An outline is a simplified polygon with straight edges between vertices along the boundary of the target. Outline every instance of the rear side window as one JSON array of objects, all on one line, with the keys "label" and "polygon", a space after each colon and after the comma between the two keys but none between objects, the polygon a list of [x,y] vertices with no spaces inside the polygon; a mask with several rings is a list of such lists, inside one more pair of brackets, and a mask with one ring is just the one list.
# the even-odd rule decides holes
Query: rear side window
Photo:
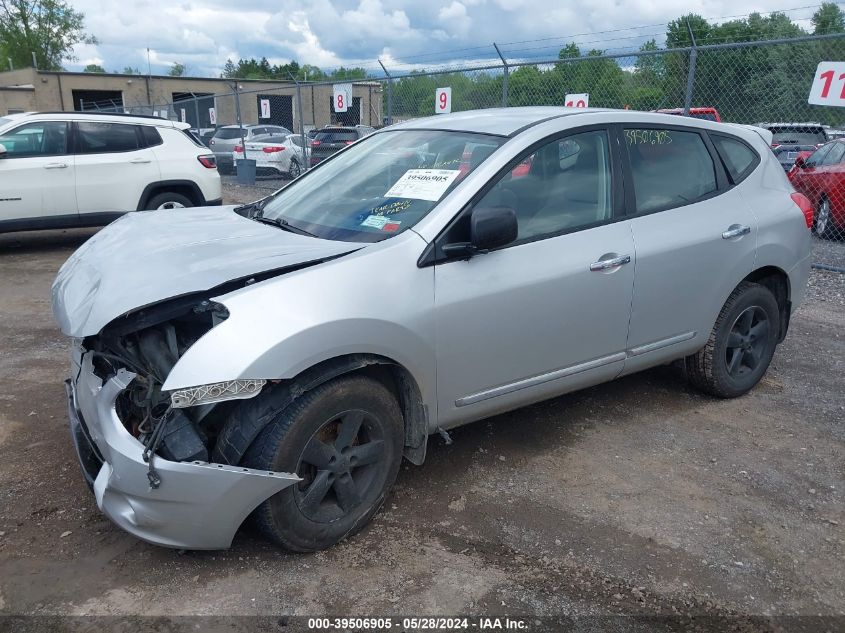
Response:
[{"label": "rear side window", "polygon": [[718,135],[711,135],[711,138],[734,184],[738,183],[751,173],[759,162],[759,155],[741,141],[729,137]]},{"label": "rear side window", "polygon": [[141,146],[141,134],[136,125],[117,123],[112,123],[89,121],[79,121],[77,125],[77,153],[84,154],[103,153],[126,152],[138,150]]},{"label": "rear side window", "polygon": [[686,205],[706,197],[717,190],[715,168],[710,154],[700,134],[669,129],[649,128],[645,129],[625,129],[624,133],[638,213],[649,213]]},{"label": "rear side window", "polygon": [[[191,140],[191,142],[195,145],[199,147],[205,147],[192,131],[189,129],[185,129],[181,131]],[[159,137],[159,142],[161,142],[160,139]]]}]

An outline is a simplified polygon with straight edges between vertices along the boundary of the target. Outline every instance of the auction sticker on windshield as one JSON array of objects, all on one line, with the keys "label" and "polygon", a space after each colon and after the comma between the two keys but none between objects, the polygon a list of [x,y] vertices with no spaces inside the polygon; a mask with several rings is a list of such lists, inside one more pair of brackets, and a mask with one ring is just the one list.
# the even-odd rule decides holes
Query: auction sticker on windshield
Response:
[{"label": "auction sticker on windshield", "polygon": [[397,197],[433,201],[437,201],[460,174],[460,170],[424,169],[410,169],[384,194],[385,198]]}]

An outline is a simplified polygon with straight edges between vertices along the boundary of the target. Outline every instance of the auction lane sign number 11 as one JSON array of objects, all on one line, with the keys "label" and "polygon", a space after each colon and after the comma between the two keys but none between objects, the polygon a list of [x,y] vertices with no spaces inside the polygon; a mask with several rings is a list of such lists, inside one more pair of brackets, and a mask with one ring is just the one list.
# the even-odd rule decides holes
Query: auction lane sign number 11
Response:
[{"label": "auction lane sign number 11", "polygon": [[845,106],[845,62],[820,62],[817,68],[808,100],[809,104],[828,106]]}]

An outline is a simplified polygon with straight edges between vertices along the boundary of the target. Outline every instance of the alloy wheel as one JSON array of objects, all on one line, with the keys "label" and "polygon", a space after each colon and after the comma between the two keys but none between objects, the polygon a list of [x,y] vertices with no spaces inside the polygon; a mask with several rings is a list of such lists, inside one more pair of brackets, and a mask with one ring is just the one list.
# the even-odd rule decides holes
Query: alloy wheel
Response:
[{"label": "alloy wheel", "polygon": [[739,377],[754,371],[758,367],[769,344],[769,333],[770,323],[766,312],[760,306],[751,306],[742,312],[735,321],[728,336],[725,355],[725,361],[729,375]]},{"label": "alloy wheel", "polygon": [[294,492],[297,504],[304,515],[315,522],[327,523],[337,520],[369,500],[380,481],[379,471],[387,468],[385,443],[380,431],[381,427],[366,411],[352,410],[343,413],[326,423],[310,438],[300,457],[296,474],[304,480],[299,483]]},{"label": "alloy wheel", "polygon": [[826,233],[828,224],[830,219],[830,205],[829,200],[825,199],[820,204],[815,224],[815,231],[817,235],[822,236]]},{"label": "alloy wheel", "polygon": [[183,204],[173,201],[169,201],[163,203],[157,207],[158,210],[171,209],[186,208]]}]

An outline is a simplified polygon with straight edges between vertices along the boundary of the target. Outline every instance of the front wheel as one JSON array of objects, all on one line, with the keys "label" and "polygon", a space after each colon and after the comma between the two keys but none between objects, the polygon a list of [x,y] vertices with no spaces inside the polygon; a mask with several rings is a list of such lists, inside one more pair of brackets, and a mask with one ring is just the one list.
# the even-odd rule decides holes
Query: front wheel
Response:
[{"label": "front wheel", "polygon": [[686,372],[692,384],[706,393],[723,398],[732,398],[745,394],[757,384],[765,373],[772,359],[778,340],[780,325],[780,312],[776,299],[766,287],[754,283],[744,282],[735,289],[724,305],[715,324],[705,347],[685,359]]},{"label": "front wheel", "polygon": [[261,532],[271,540],[292,551],[309,552],[327,548],[364,527],[381,506],[398,473],[403,450],[403,423],[401,411],[393,394],[381,382],[355,375],[336,379],[309,391],[280,412],[250,446],[241,462],[245,466],[261,470],[294,472],[303,480],[296,485],[286,488],[258,506],[252,515]]},{"label": "front wheel", "polygon": [[192,207],[193,203],[186,196],[173,192],[163,192],[150,199],[147,205],[147,209],[153,210],[174,209]]}]

